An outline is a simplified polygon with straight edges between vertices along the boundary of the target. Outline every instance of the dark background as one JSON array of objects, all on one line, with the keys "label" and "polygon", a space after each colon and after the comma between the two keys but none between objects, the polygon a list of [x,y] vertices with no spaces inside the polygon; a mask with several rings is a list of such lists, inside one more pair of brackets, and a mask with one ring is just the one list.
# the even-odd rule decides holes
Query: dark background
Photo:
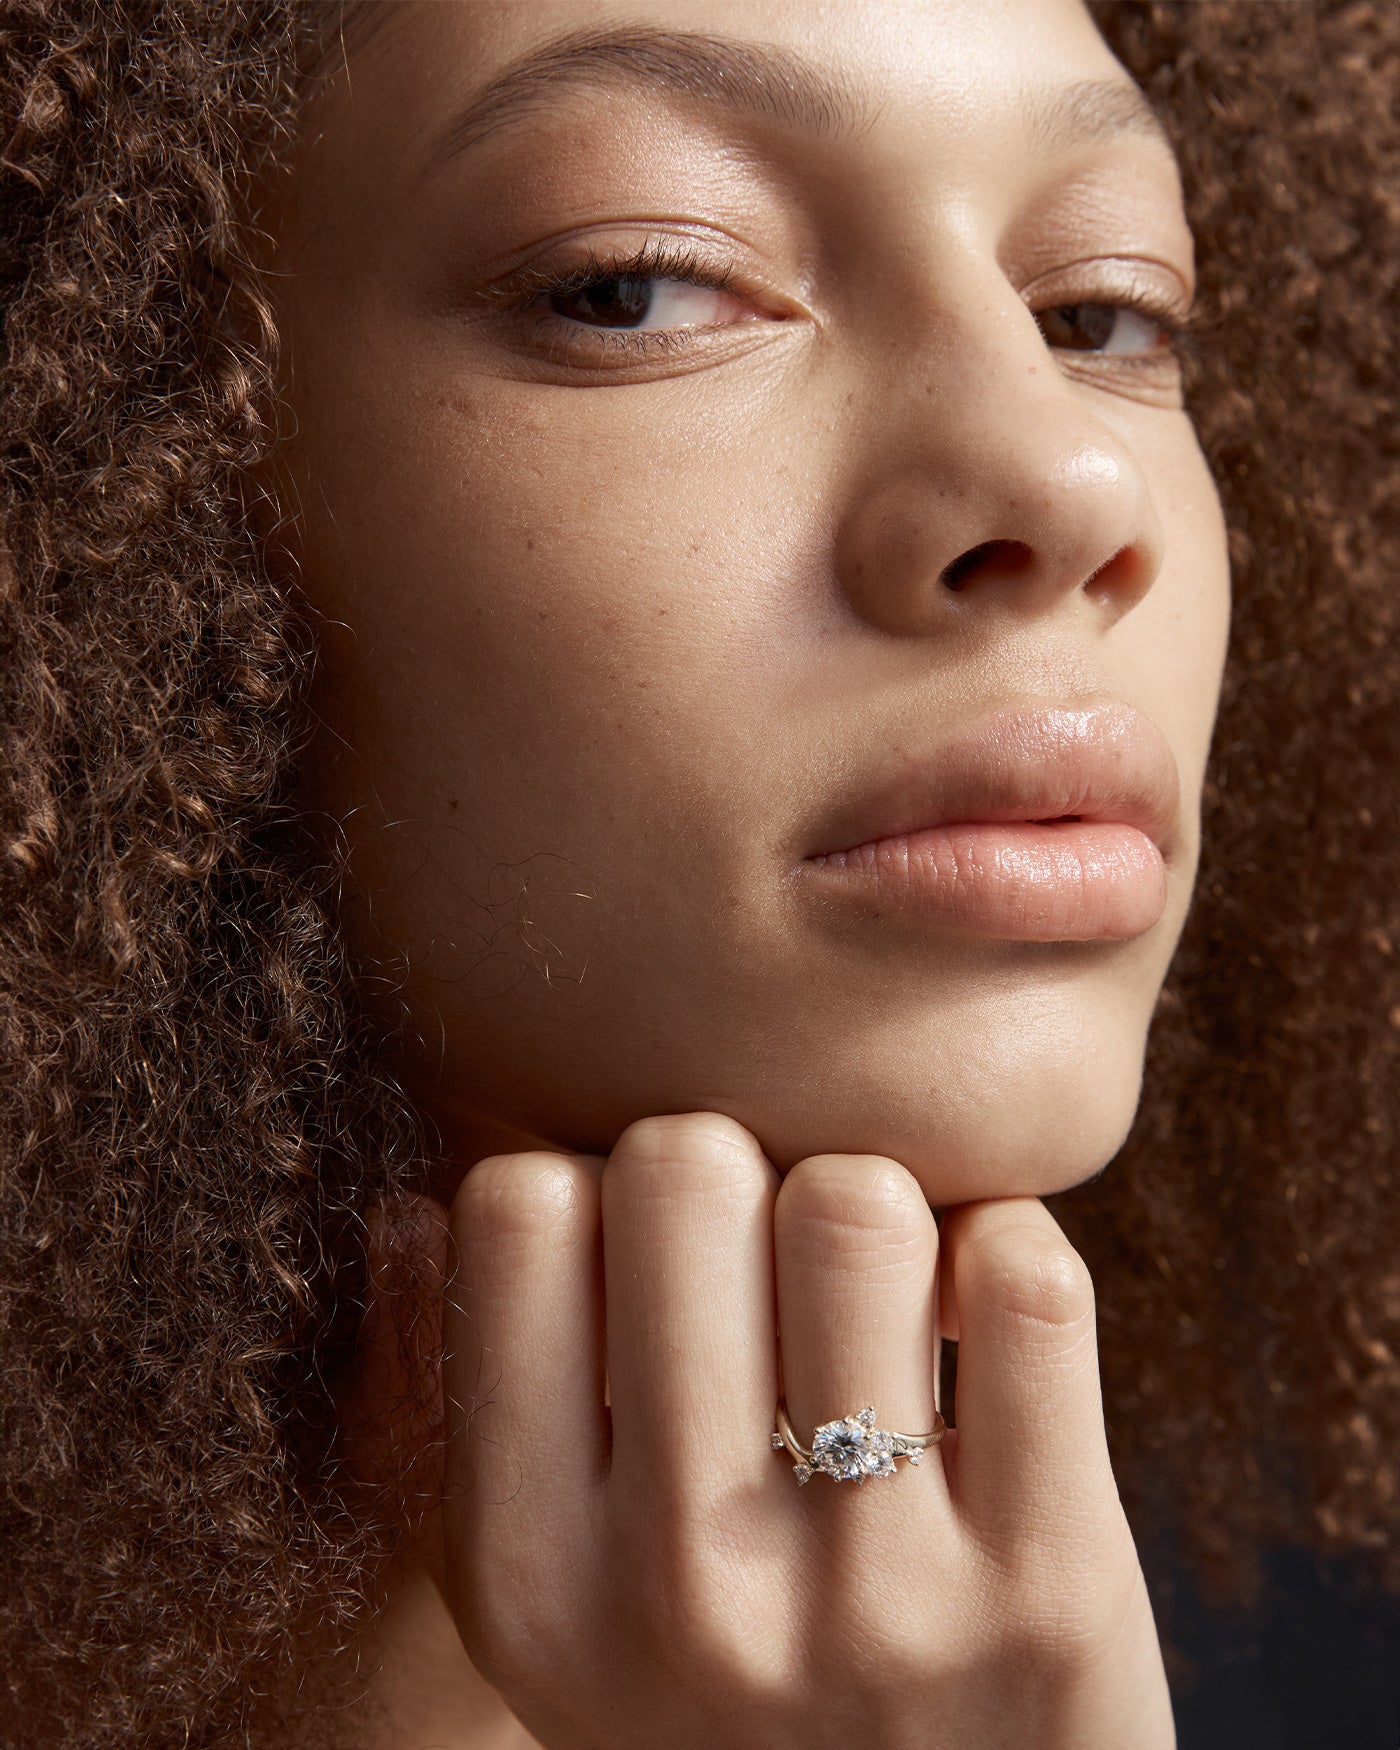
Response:
[{"label": "dark background", "polygon": [[1299,1548],[1271,1552],[1264,1563],[1268,1589],[1255,1613],[1225,1610],[1203,1603],[1178,1550],[1164,1537],[1155,1550],[1140,1551],[1150,1581],[1167,1580],[1172,1593],[1165,1607],[1153,1586],[1159,1627],[1198,1667],[1194,1678],[1177,1676],[1172,1685],[1180,1750],[1396,1750],[1400,1744],[1400,1599],[1364,1589],[1354,1564],[1325,1560]]},{"label": "dark background", "polygon": [[[1400,1598],[1366,1585],[1363,1566],[1357,1559],[1326,1559],[1300,1547],[1274,1549],[1263,1556],[1261,1599],[1252,1611],[1216,1604],[1199,1588],[1176,1523],[1169,1482],[1147,1480],[1147,1501],[1133,1528],[1163,1643],[1172,1645],[1186,1663],[1180,1671],[1167,1659],[1180,1750],[1400,1750]],[[956,1342],[943,1342],[939,1401],[952,1425],[956,1424]],[[1143,1518],[1158,1529],[1144,1535]]]}]

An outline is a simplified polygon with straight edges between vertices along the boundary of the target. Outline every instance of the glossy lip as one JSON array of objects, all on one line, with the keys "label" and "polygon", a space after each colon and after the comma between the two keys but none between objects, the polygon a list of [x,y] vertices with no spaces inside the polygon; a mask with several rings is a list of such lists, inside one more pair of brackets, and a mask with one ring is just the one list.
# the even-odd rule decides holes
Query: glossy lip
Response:
[{"label": "glossy lip", "polygon": [[955,740],[904,752],[899,772],[877,776],[833,812],[820,829],[820,848],[807,854],[803,863],[820,869],[827,859],[890,838],[945,825],[1049,821],[1072,815],[1089,822],[1126,824],[1145,833],[1168,861],[1174,849],[1180,792],[1178,767],[1165,737],[1139,710],[1116,701],[1087,707],[1035,706],[997,712],[981,719]]}]

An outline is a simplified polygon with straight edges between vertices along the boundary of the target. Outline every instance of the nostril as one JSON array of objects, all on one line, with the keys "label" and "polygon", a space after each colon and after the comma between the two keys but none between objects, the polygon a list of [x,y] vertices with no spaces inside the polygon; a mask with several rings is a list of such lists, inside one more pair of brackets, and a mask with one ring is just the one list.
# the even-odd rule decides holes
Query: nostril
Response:
[{"label": "nostril", "polygon": [[989,564],[1001,571],[1013,574],[1022,573],[1033,561],[1033,552],[1025,543],[1009,540],[991,540],[972,547],[949,563],[940,575],[940,581],[947,587],[955,591],[961,589],[967,576],[981,566]]},{"label": "nostril", "polygon": [[951,562],[941,574],[941,581],[948,588],[954,590],[960,589],[963,579],[976,565],[985,549],[985,545],[970,549]]},{"label": "nostril", "polygon": [[1144,572],[1144,563],[1142,553],[1132,545],[1121,548],[1086,580],[1084,586],[1085,591],[1128,588],[1135,587]]}]

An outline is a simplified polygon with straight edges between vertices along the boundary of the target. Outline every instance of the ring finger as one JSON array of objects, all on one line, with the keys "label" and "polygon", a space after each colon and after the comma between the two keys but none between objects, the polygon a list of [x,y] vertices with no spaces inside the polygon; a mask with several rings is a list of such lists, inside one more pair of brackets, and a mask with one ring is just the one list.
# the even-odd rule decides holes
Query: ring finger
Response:
[{"label": "ring finger", "polygon": [[[788,1413],[798,1442],[810,1448],[815,1427],[874,1406],[878,1428],[917,1435],[934,1429],[936,1412],[938,1231],[932,1213],[916,1181],[901,1165],[885,1157],[830,1154],[810,1157],[793,1167],[780,1186],[774,1216],[775,1260],[781,1366]],[[915,1475],[904,1478],[909,1460],[897,1460],[894,1477],[869,1477],[865,1495],[883,1498],[897,1486],[935,1492],[941,1504],[949,1501],[946,1481],[936,1448],[926,1449]],[[834,1486],[849,1494],[849,1485],[814,1476],[808,1488],[825,1493]]]}]

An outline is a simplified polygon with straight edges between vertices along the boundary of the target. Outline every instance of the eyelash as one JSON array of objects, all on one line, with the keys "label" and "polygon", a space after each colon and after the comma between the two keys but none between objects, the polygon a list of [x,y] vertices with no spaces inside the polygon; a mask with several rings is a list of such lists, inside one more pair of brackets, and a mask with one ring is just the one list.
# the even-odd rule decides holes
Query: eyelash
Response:
[{"label": "eyelash", "polygon": [[[650,240],[634,253],[599,256],[590,248],[585,262],[566,270],[528,267],[488,294],[493,302],[506,303],[521,315],[545,299],[577,293],[599,283],[619,279],[675,281],[741,296],[743,290],[733,271],[708,264],[697,249],[661,240]],[[1084,304],[1126,310],[1151,320],[1162,332],[1166,344],[1150,354],[1106,354],[1084,349],[1065,349],[1112,360],[1115,366],[1160,368],[1165,359],[1180,362],[1195,351],[1194,331],[1200,323],[1196,307],[1183,311],[1161,294],[1147,291],[1129,297],[1067,298],[1046,307],[1054,310]],[[595,349],[612,355],[646,359],[689,350],[695,329],[674,331],[595,328],[554,315],[540,326],[567,328],[571,336],[584,332]]]},{"label": "eyelash", "polygon": [[[708,264],[697,249],[662,240],[650,240],[631,255],[597,256],[590,247],[585,262],[567,270],[527,267],[491,295],[523,314],[542,299],[576,293],[600,282],[620,279],[673,280],[708,289],[742,295],[734,271]],[[694,342],[681,336],[696,330],[673,333],[663,330],[594,329],[555,315],[541,326],[556,324],[573,334],[586,333],[595,348],[607,353],[645,359],[687,350]]]}]

